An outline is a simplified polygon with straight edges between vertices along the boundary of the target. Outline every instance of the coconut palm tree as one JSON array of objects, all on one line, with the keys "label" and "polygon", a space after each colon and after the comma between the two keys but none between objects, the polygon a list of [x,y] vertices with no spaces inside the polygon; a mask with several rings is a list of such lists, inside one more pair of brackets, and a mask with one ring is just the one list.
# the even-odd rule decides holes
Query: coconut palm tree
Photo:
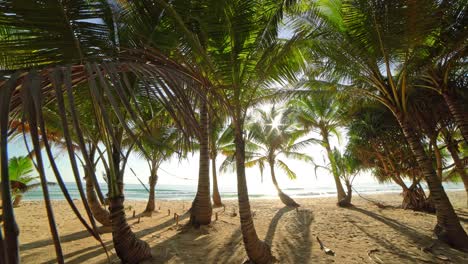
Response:
[{"label": "coconut palm tree", "polygon": [[214,111],[211,111],[209,117],[209,127],[210,137],[209,141],[210,151],[211,166],[212,176],[212,187],[213,191],[212,198],[214,207],[219,207],[223,206],[220,195],[218,185],[218,175],[217,170],[218,170],[216,162],[218,156],[218,152],[222,151],[226,146],[232,143],[233,139],[233,135],[232,130],[230,126],[224,127],[225,117],[221,116],[219,112],[215,114]]},{"label": "coconut palm tree", "polygon": [[347,149],[344,154],[340,153],[338,149],[334,148],[333,153],[336,164],[337,169],[341,179],[343,180],[347,189],[346,191],[347,193],[345,199],[346,203],[351,204],[352,196],[352,184],[355,178],[358,174],[363,168],[359,160]]},{"label": "coconut palm tree", "polygon": [[[419,134],[411,119],[412,114],[408,107],[408,92],[418,85],[417,81],[420,76],[417,68],[412,66],[418,65],[421,52],[427,43],[431,43],[435,33],[440,30],[443,9],[452,7],[447,1],[432,1],[416,2],[403,0],[389,2],[381,1],[344,0],[342,1],[324,1],[314,2],[306,12],[298,17],[298,29],[309,36],[308,54],[319,64],[323,64],[324,76],[346,80],[352,89],[383,104],[391,111],[398,121],[428,185],[436,207],[437,221],[435,232],[439,238],[456,248],[468,251],[468,236],[460,223],[429,157],[425,150]],[[445,38],[443,42],[450,46],[450,38]],[[442,26],[451,25],[453,21],[446,21]]]},{"label": "coconut palm tree", "polygon": [[282,19],[283,11],[296,1],[248,1],[244,0],[232,1],[191,1],[182,5],[175,5],[177,1],[170,4],[162,0],[158,1],[173,18],[173,23],[178,27],[193,54],[200,63],[200,69],[209,79],[210,86],[216,88],[219,93],[218,99],[221,103],[225,107],[233,127],[236,147],[236,166],[238,185],[239,212],[244,243],[249,258],[256,263],[267,263],[271,261],[271,252],[268,246],[260,241],[255,230],[252,218],[245,175],[245,150],[244,123],[248,108],[254,103],[260,89],[264,88],[271,84],[273,80],[284,85],[286,79],[295,79],[297,67],[303,64],[303,58],[291,48],[295,39],[288,41],[281,41],[277,37],[279,23]]},{"label": "coconut palm tree", "polygon": [[[188,134],[193,132],[196,125],[194,112],[189,109],[191,97],[186,94],[187,90],[198,90],[198,94],[204,93],[194,69],[189,67],[189,63],[181,64],[163,55],[153,48],[145,49],[137,43],[120,39],[116,25],[120,26],[106,1],[42,2],[35,2],[30,5],[19,5],[9,1],[0,3],[2,26],[0,42],[1,47],[17,46],[15,50],[3,48],[0,57],[1,68],[8,70],[7,74],[2,73],[0,113],[1,119],[0,125],[1,159],[5,240],[0,251],[4,262],[18,263],[18,232],[13,213],[7,167],[7,138],[10,131],[10,120],[25,118],[30,127],[44,198],[58,263],[64,262],[46,183],[42,156],[40,150],[39,136],[45,132],[45,126],[42,108],[50,102],[57,105],[71,166],[92,227],[83,222],[95,237],[100,241],[80,180],[80,175],[72,146],[74,134],[90,174],[95,173],[90,169],[93,163],[89,157],[79,120],[79,102],[75,96],[75,90],[88,89],[93,108],[92,116],[99,126],[100,140],[106,147],[109,165],[110,208],[112,220],[114,245],[118,256],[125,262],[135,263],[151,256],[148,245],[135,237],[125,220],[123,207],[122,174],[119,166],[122,155],[121,135],[124,131],[131,135],[134,127],[145,127],[139,114],[137,93],[144,93],[163,103],[181,127],[185,127]],[[47,157],[54,168],[54,173],[60,175],[49,148],[46,143]],[[25,70],[21,75],[14,72],[19,69]],[[26,69],[35,66],[35,71]]]},{"label": "coconut palm tree", "polygon": [[[149,180],[149,198],[144,213],[151,215],[155,208],[155,189],[158,178],[158,170],[162,163],[170,159],[177,153],[181,158],[185,155],[183,145],[186,144],[182,133],[174,126],[173,122],[167,112],[161,106],[152,107],[151,105],[152,119],[146,121],[150,134],[144,133],[139,139],[143,151],[138,148],[135,151],[147,161],[150,173]],[[146,102],[149,104],[154,104],[154,102]]]},{"label": "coconut palm tree", "polygon": [[[299,141],[300,137],[305,134],[303,130],[298,127],[290,111],[273,106],[266,111],[259,109],[249,118],[250,122],[246,124],[246,129],[248,133],[246,137],[246,160],[245,167],[251,167],[258,166],[260,170],[262,178],[264,169],[268,164],[270,170],[271,178],[281,200],[286,206],[299,207],[296,202],[281,190],[277,181],[275,167],[281,170],[291,179],[296,179],[296,174],[287,164],[282,157],[295,159],[312,162],[312,157],[298,151],[307,145],[308,141]],[[224,154],[228,154],[222,168],[224,170],[233,165],[233,161],[234,151],[226,151],[225,149]]]},{"label": "coconut palm tree", "polygon": [[[14,198],[13,202],[13,206],[18,207],[25,192],[30,191],[35,188],[40,187],[40,183],[33,183],[40,177],[35,175],[35,171],[33,163],[31,159],[27,156],[19,156],[10,158],[8,167],[9,171],[10,182]],[[54,186],[57,184],[52,182],[46,182],[50,186]]]},{"label": "coconut palm tree", "polygon": [[323,91],[310,96],[294,100],[290,102],[291,107],[296,114],[297,122],[302,125],[305,129],[318,134],[320,138],[315,140],[313,139],[310,140],[320,144],[326,151],[329,162],[334,179],[337,191],[338,206],[348,206],[347,197],[344,189],[340,180],[340,176],[333,152],[330,142],[331,136],[334,135],[338,138],[341,137],[339,129],[344,127],[346,121],[345,116],[339,101],[334,95],[327,91]]}]

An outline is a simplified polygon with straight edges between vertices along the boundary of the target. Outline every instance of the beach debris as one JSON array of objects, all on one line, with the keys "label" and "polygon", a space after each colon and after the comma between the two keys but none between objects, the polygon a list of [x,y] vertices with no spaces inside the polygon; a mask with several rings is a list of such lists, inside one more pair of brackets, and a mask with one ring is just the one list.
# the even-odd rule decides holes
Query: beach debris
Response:
[{"label": "beach debris", "polygon": [[176,222],[177,227],[179,224],[179,215],[176,213],[174,213],[174,219]]},{"label": "beach debris", "polygon": [[446,261],[450,261],[450,257],[449,259],[447,256],[439,254],[440,255],[435,255],[435,257],[441,260]]},{"label": "beach debris", "polygon": [[232,213],[229,215],[232,217],[236,217],[237,215],[237,213],[235,209],[236,208],[232,208]]},{"label": "beach debris", "polygon": [[378,250],[380,249],[371,249],[370,251],[369,249],[367,256],[368,254],[369,259],[375,263],[383,264],[384,263],[379,257],[375,256],[373,258],[373,254],[380,251]]},{"label": "beach debris", "polygon": [[325,247],[321,240],[320,240],[318,236],[316,236],[316,238],[320,246],[320,249],[324,251],[327,255],[335,256],[335,252],[329,248]]}]

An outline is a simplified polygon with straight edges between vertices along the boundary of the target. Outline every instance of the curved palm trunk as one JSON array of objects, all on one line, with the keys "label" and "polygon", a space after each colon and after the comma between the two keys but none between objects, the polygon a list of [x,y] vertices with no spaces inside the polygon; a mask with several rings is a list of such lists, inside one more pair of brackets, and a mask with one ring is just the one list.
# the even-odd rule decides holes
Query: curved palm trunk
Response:
[{"label": "curved palm trunk", "polygon": [[1,187],[2,191],[1,194],[2,202],[3,234],[0,234],[0,263],[19,263],[19,240],[18,242],[19,229],[15,219],[13,206],[11,202],[11,190],[8,166],[8,128],[9,120],[10,98],[14,82],[10,80],[6,87],[2,87],[0,90],[0,167]]},{"label": "curved palm trunk", "polygon": [[158,178],[157,173],[157,168],[155,168],[153,167],[152,173],[150,177],[149,178],[150,191],[148,200],[146,208],[144,212],[144,213],[148,213],[151,214],[155,209],[155,187],[157,183]]},{"label": "curved palm trunk", "polygon": [[271,161],[269,162],[270,166],[272,181],[276,189],[277,189],[278,195],[280,199],[286,206],[295,207],[299,207],[300,205],[282,191],[279,186],[276,179],[274,168],[274,161]]},{"label": "curved palm trunk", "polygon": [[14,201],[13,202],[13,207],[18,207],[21,201],[22,201],[23,195],[21,194],[17,194],[15,197]]},{"label": "curved palm trunk", "polygon": [[406,138],[422,172],[427,182],[431,194],[431,198],[435,205],[437,218],[437,223],[434,231],[438,238],[446,242],[454,247],[464,251],[468,251],[468,236],[460,224],[459,220],[446,194],[441,182],[434,169],[432,163],[427,156],[425,152],[422,144],[418,136],[414,130],[410,121],[400,114],[395,115],[399,122]]},{"label": "curved palm trunk", "polygon": [[151,251],[149,245],[145,242],[137,238],[135,234],[132,231],[126,220],[123,203],[124,197],[113,197],[109,199],[110,204],[109,208],[111,213],[112,231],[114,247],[118,256],[122,261],[124,263],[135,264],[147,259],[151,258]]},{"label": "curved palm trunk", "polygon": [[462,161],[461,161],[457,151],[453,143],[454,142],[448,141],[447,144],[447,148],[450,153],[455,164],[455,167],[459,173],[461,178],[462,178],[467,196],[467,209],[468,207],[468,175]]},{"label": "curved palm trunk", "polygon": [[237,182],[238,196],[239,212],[244,245],[249,258],[253,263],[264,264],[269,263],[272,259],[271,251],[269,246],[258,238],[254,225],[251,212],[246,180],[245,169],[245,143],[242,134],[242,130],[238,124],[236,126],[235,140],[236,150],[236,164]]},{"label": "curved palm trunk", "polygon": [[443,93],[442,94],[442,95],[449,109],[449,110],[458,126],[461,132],[465,142],[468,144],[468,113],[464,110],[462,105],[457,101],[456,97],[452,95],[447,92]]},{"label": "curved palm trunk", "polygon": [[95,219],[104,226],[109,227],[112,225],[110,219],[110,213],[106,209],[102,207],[95,192],[93,182],[89,174],[87,169],[85,167],[84,172],[85,172],[86,194],[91,211]]},{"label": "curved palm trunk", "polygon": [[202,134],[199,139],[200,143],[199,175],[197,193],[192,205],[190,212],[190,222],[193,226],[197,227],[201,225],[207,225],[211,223],[212,209],[210,195],[209,163],[208,134],[207,110],[207,106],[205,102],[202,105],[200,112],[200,116],[201,130]]},{"label": "curved palm trunk", "polygon": [[212,193],[213,205],[215,207],[219,207],[223,206],[220,195],[218,187],[217,175],[216,160],[216,156],[214,156],[211,160],[212,168],[213,186],[213,195]]},{"label": "curved palm trunk", "polygon": [[324,143],[324,146],[327,152],[328,157],[331,165],[337,191],[337,193],[338,205],[343,207],[346,206],[350,205],[346,200],[346,194],[343,187],[338,174],[336,167],[336,163],[334,158],[333,153],[330,147],[329,141],[328,134],[326,131],[322,130],[322,135]]}]

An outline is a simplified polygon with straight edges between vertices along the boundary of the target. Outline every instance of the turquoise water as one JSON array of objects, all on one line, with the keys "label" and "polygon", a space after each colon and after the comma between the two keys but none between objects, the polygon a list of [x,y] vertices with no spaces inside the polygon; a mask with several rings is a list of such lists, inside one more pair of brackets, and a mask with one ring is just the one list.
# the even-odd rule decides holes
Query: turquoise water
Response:
[{"label": "turquoise water", "polygon": [[[156,186],[156,198],[164,200],[192,200],[196,195],[196,185],[176,185],[162,184]],[[334,186],[309,186],[311,187],[285,188],[282,190],[292,197],[306,197],[329,196],[334,196],[336,193]],[[393,184],[360,183],[353,186],[359,193],[365,193],[401,192],[401,188],[397,185]],[[125,184],[125,198],[131,200],[146,200],[148,196],[148,192],[141,184]],[[249,192],[250,198],[269,198],[276,197],[275,193],[265,191],[266,188],[250,188]],[[237,198],[236,186],[220,186],[220,192],[223,199],[233,199]],[[41,189],[37,188],[25,194],[24,200],[41,200],[43,197]],[[49,187],[50,199],[59,200],[65,199],[58,186],[53,186]],[[69,193],[75,200],[80,198],[76,183],[66,183]],[[445,190],[464,190],[463,183],[444,183]],[[104,183],[100,185],[104,195],[107,193],[107,187]]]}]

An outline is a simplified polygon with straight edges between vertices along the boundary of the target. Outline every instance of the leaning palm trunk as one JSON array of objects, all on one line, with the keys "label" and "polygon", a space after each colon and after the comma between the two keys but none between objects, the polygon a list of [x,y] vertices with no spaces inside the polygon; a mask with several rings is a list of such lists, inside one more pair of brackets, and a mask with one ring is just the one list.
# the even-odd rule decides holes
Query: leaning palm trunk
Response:
[{"label": "leaning palm trunk", "polygon": [[448,141],[447,144],[447,148],[450,153],[455,164],[455,167],[459,174],[464,184],[465,189],[467,197],[467,209],[468,207],[468,175],[462,161],[461,161],[457,151],[452,141]]},{"label": "leaning palm trunk", "polygon": [[324,143],[324,146],[327,152],[328,157],[331,165],[337,191],[337,197],[338,201],[337,205],[343,207],[349,206],[350,204],[351,203],[347,202],[346,195],[338,174],[335,161],[332,150],[331,150],[327,132],[323,131],[322,130],[322,135]]},{"label": "leaning palm trunk", "polygon": [[212,167],[213,186],[213,195],[212,193],[213,205],[215,207],[219,207],[223,206],[220,195],[218,187],[217,175],[216,164],[216,156],[212,158],[212,163],[211,161]]},{"label": "leaning palm trunk", "polygon": [[124,197],[113,197],[109,199],[110,203],[109,207],[111,214],[112,230],[114,247],[118,256],[122,261],[124,263],[135,264],[147,259],[151,258],[151,251],[149,245],[145,242],[137,238],[135,234],[131,230],[131,229],[126,220],[123,203]]},{"label": "leaning palm trunk", "polygon": [[270,247],[258,238],[254,225],[251,212],[246,180],[245,169],[245,143],[242,134],[242,130],[237,125],[235,134],[236,156],[236,162],[238,199],[240,219],[244,245],[249,259],[254,263],[263,264],[270,263],[272,257]]},{"label": "leaning palm trunk", "polygon": [[193,226],[197,227],[201,225],[207,225],[211,223],[212,211],[210,196],[209,162],[208,135],[207,108],[206,102],[203,102],[200,112],[200,116],[201,130],[202,134],[199,139],[200,143],[199,175],[198,184],[198,188],[196,196],[192,204],[190,212],[190,222]]},{"label": "leaning palm trunk", "polygon": [[464,251],[468,251],[468,237],[462,226],[460,224],[458,217],[455,212],[442,185],[440,178],[437,175],[433,167],[432,163],[427,156],[420,140],[413,128],[411,123],[401,114],[395,114],[396,117],[402,128],[404,134],[423,174],[427,182],[431,194],[431,198],[435,206],[437,218],[437,223],[434,231],[437,237],[454,247]]},{"label": "leaning palm trunk", "polygon": [[19,263],[19,240],[18,242],[19,229],[15,219],[13,207],[11,200],[11,189],[8,166],[8,128],[9,122],[10,100],[14,85],[14,81],[10,80],[6,86],[7,87],[1,87],[0,92],[0,171],[2,207],[3,233],[0,231],[0,263]]},{"label": "leaning palm trunk", "polygon": [[466,111],[464,111],[463,107],[457,100],[454,96],[448,93],[444,93],[442,94],[449,109],[449,110],[458,126],[461,132],[465,142],[466,143],[468,144],[468,115]]},{"label": "leaning palm trunk", "polygon": [[13,207],[18,207],[21,201],[22,201],[23,195],[21,194],[17,194],[14,199],[13,203]]},{"label": "leaning palm trunk", "polygon": [[343,204],[349,205],[351,204],[352,196],[352,186],[350,181],[346,179],[345,182],[346,187],[347,189],[347,193],[345,197],[342,201],[343,201]]},{"label": "leaning palm trunk", "polygon": [[85,172],[86,194],[88,201],[88,203],[95,219],[104,226],[106,227],[110,227],[112,225],[110,219],[110,213],[104,208],[102,206],[99,201],[95,191],[93,182],[89,174],[87,168],[83,171]]},{"label": "leaning palm trunk", "polygon": [[270,160],[270,166],[272,181],[276,189],[277,189],[278,195],[283,204],[287,205],[285,206],[295,207],[299,207],[300,205],[282,191],[279,186],[276,179],[274,168],[274,160]]},{"label": "leaning palm trunk", "polygon": [[158,177],[156,173],[152,174],[149,178],[150,191],[148,200],[146,208],[144,212],[145,213],[152,214],[152,213],[155,209],[155,187],[157,183]]}]

